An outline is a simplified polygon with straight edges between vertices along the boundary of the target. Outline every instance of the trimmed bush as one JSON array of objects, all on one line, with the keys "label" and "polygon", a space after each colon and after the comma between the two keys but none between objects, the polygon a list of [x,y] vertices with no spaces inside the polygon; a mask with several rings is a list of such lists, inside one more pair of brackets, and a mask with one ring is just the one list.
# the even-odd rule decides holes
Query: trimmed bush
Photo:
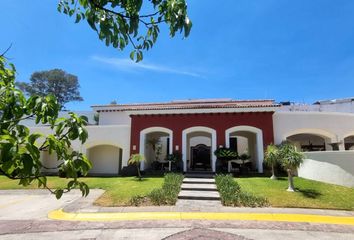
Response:
[{"label": "trimmed bush", "polygon": [[228,206],[233,206],[256,207],[263,207],[269,205],[268,200],[262,197],[258,197],[246,192],[243,192],[241,188],[231,175],[218,174],[215,178],[216,185],[221,197],[223,205]]},{"label": "trimmed bush", "polygon": [[156,205],[173,205],[176,203],[183,179],[183,175],[182,174],[172,173],[167,173],[164,178],[164,183],[161,189],[154,189],[148,196],[153,204]]},{"label": "trimmed bush", "polygon": [[165,205],[166,203],[165,193],[163,189],[161,187],[160,189],[156,189],[152,190],[152,191],[148,196],[153,204],[154,205]]}]

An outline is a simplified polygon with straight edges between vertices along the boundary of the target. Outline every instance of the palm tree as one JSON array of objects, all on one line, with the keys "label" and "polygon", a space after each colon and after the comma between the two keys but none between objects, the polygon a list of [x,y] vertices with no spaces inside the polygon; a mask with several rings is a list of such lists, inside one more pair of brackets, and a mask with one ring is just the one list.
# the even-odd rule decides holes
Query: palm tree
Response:
[{"label": "palm tree", "polygon": [[140,167],[140,163],[144,161],[145,161],[144,156],[140,154],[133,154],[132,156],[131,154],[130,160],[129,158],[128,164],[131,164],[136,165],[139,179],[140,181],[142,177],[141,178]]},{"label": "palm tree", "polygon": [[275,145],[271,144],[269,145],[268,145],[265,153],[265,157],[264,159],[265,163],[269,166],[271,166],[272,170],[272,175],[270,178],[270,179],[275,180],[278,178],[275,176],[275,172],[274,169],[276,165],[279,161],[280,156],[279,152],[280,154],[279,148]]},{"label": "palm tree", "polygon": [[290,143],[286,143],[281,146],[280,150],[281,160],[281,164],[283,168],[287,171],[289,185],[287,191],[294,192],[294,187],[293,178],[294,172],[300,165],[303,162],[304,156],[301,152],[297,151],[296,147]]}]

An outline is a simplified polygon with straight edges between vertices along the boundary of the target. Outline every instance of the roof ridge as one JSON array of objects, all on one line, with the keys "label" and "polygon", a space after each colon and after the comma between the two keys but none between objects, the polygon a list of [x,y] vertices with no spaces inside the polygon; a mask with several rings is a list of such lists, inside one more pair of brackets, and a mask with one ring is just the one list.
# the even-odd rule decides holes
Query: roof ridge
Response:
[{"label": "roof ridge", "polygon": [[274,100],[272,99],[256,99],[254,100],[235,100],[215,101],[188,101],[182,102],[184,101],[178,102],[172,102],[174,101],[168,102],[162,102],[142,103],[121,104],[116,104],[98,105],[94,105],[91,107],[123,107],[144,106],[166,106],[187,105],[202,105],[200,104],[207,105],[216,105],[227,104],[248,103],[271,102],[273,102],[270,104],[274,104]]}]

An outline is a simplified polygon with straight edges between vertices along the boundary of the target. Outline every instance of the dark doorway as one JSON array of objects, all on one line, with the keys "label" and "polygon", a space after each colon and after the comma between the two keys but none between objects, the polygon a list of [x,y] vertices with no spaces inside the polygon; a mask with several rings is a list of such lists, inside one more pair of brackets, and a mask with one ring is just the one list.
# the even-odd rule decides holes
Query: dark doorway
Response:
[{"label": "dark doorway", "polygon": [[203,144],[199,144],[191,148],[191,162],[192,170],[210,170],[211,168],[211,149],[210,147]]}]

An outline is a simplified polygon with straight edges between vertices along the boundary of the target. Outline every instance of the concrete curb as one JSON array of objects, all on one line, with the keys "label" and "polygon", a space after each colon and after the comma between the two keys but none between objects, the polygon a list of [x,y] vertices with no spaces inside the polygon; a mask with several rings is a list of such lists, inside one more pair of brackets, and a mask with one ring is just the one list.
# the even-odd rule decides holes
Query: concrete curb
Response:
[{"label": "concrete curb", "polygon": [[114,212],[78,213],[71,213],[65,212],[61,209],[58,210],[52,211],[48,214],[48,218],[55,220],[78,221],[125,221],[148,220],[223,220],[262,221],[285,222],[292,222],[315,223],[327,224],[348,225],[354,226],[354,216],[334,216],[302,214],[269,213],[255,213],[217,212],[142,212],[132,212],[118,213]]}]

